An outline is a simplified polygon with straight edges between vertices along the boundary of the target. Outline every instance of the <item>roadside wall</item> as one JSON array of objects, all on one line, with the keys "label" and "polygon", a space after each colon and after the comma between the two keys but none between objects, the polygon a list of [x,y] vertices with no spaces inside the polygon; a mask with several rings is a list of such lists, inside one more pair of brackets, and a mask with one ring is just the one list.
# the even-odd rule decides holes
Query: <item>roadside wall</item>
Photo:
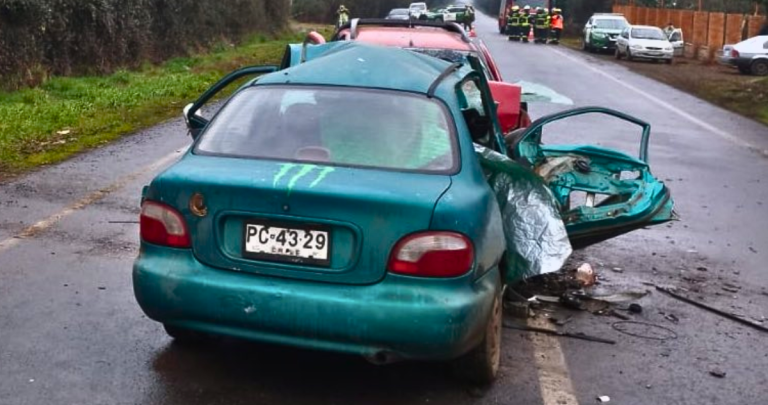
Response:
[{"label": "roadside wall", "polygon": [[280,29],[286,26],[291,4],[284,0],[16,0],[0,0],[0,88],[12,88],[24,85],[35,85],[50,75],[107,73],[119,68],[137,66],[147,60],[160,61],[192,51],[203,50],[221,41],[237,41],[249,34]]},{"label": "roadside wall", "polygon": [[623,14],[631,24],[640,25],[649,25],[663,27],[671,22],[677,27],[682,29],[686,45],[686,56],[695,57],[708,61],[713,59],[722,49],[725,44],[733,44],[756,35],[766,20],[766,16],[761,16],[737,14],[727,14],[719,12],[715,12],[668,9],[662,9],[624,5],[613,5],[613,12]]}]

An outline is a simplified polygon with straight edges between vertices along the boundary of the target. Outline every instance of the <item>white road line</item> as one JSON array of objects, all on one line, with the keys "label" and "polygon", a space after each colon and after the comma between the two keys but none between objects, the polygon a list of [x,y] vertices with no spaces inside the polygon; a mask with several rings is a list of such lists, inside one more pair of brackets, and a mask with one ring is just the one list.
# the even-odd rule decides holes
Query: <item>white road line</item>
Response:
[{"label": "white road line", "polygon": [[[574,391],[563,352],[557,337],[536,333],[532,333],[532,340],[539,381],[540,391],[543,405],[579,405]],[[543,328],[551,327],[544,319],[534,318],[528,318],[527,325]]]},{"label": "white road line", "polygon": [[61,210],[46,218],[41,220],[30,226],[24,229],[19,233],[10,238],[0,241],[0,253],[1,253],[19,244],[22,240],[31,238],[40,233],[50,228],[64,218],[102,199],[108,195],[122,188],[144,175],[155,171],[165,166],[181,155],[185,153],[187,148],[172,152],[159,160],[137,171],[122,177],[112,184],[100,190],[91,193]]},{"label": "white road line", "polygon": [[579,59],[558,50],[552,50],[552,51],[626,88],[640,95],[689,121],[694,124],[716,135],[741,147],[743,147],[758,153],[764,157],[768,157],[768,150],[760,148],[710,124],[654,96],[632,85],[622,81],[614,76],[592,66]]}]

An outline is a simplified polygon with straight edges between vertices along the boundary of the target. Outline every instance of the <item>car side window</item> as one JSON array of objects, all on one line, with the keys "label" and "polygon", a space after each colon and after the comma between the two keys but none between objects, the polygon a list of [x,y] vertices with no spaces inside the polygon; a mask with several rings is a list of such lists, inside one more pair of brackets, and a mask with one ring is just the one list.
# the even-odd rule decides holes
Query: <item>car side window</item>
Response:
[{"label": "car side window", "polygon": [[498,151],[494,141],[494,132],[493,121],[491,115],[491,110],[475,80],[470,78],[464,81],[458,88],[458,96],[463,116],[473,141],[483,146],[491,148]]},{"label": "car side window", "polygon": [[768,41],[766,41],[763,46],[763,49],[768,49]]}]

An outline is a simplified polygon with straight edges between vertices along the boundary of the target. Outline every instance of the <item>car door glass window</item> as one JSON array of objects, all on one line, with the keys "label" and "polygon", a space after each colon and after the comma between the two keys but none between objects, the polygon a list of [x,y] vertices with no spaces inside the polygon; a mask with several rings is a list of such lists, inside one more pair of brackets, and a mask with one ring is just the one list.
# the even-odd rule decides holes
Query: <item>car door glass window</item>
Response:
[{"label": "car door glass window", "polygon": [[493,122],[490,116],[490,110],[484,98],[481,90],[472,78],[463,82],[459,88],[459,95],[460,105],[466,123],[472,137],[473,141],[484,146],[493,148],[495,150],[493,139]]}]

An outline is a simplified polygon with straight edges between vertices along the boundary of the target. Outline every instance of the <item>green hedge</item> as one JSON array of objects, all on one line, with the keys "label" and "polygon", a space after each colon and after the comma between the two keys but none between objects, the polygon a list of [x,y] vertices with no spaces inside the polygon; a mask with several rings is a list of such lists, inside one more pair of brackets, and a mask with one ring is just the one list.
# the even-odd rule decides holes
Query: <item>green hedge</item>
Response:
[{"label": "green hedge", "polygon": [[274,31],[283,27],[289,15],[289,2],[285,0],[0,0],[0,84],[7,88],[35,84],[50,74],[62,75],[110,72],[119,67],[136,66],[147,60],[158,61],[208,47],[222,41],[236,41],[249,33]]}]

